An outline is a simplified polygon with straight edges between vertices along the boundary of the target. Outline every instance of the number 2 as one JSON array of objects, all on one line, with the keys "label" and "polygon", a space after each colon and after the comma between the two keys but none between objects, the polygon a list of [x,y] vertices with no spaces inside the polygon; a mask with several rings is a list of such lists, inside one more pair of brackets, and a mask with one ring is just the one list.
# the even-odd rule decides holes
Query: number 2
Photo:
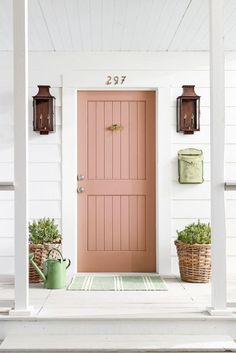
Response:
[{"label": "number 2", "polygon": [[112,83],[112,77],[111,76],[107,76],[106,86],[107,85],[111,85]]}]

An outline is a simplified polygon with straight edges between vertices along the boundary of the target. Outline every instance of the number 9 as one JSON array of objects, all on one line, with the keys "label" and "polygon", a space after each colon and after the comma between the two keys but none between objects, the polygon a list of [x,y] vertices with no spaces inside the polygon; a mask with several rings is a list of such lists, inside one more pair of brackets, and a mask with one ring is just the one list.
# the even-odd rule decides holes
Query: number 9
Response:
[{"label": "number 9", "polygon": [[114,83],[116,86],[119,82],[119,77],[118,76],[114,76],[113,81],[114,79]]}]

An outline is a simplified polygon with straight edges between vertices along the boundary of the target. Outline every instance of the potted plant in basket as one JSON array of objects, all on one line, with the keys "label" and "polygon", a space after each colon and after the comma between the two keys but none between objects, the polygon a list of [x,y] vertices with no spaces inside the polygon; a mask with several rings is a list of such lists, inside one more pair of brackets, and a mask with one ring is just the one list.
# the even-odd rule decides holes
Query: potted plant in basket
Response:
[{"label": "potted plant in basket", "polygon": [[179,261],[179,265],[180,275],[182,280],[187,282],[204,283],[209,282],[211,275],[211,231],[210,224],[201,223],[199,219],[198,222],[188,225],[181,231],[177,231],[178,238],[175,242],[176,247]]},{"label": "potted plant in basket", "polygon": [[[62,237],[58,229],[58,225],[56,224],[54,219],[47,218],[43,218],[33,222],[29,224],[29,252],[34,254],[34,260],[37,265],[43,270],[43,262],[47,259],[49,251],[53,248],[61,249],[61,245]],[[31,264],[29,264],[29,283],[38,283],[42,281],[41,279]]]}]

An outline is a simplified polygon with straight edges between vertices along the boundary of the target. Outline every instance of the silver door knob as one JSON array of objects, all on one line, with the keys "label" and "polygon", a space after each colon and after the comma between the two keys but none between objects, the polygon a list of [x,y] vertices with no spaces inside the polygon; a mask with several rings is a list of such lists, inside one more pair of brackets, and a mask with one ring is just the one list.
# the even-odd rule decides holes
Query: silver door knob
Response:
[{"label": "silver door knob", "polygon": [[78,187],[80,188],[77,188],[77,192],[79,193],[83,193],[85,190],[86,189],[82,187]]},{"label": "silver door knob", "polygon": [[84,175],[78,175],[77,178],[78,181],[81,181],[85,179]]}]

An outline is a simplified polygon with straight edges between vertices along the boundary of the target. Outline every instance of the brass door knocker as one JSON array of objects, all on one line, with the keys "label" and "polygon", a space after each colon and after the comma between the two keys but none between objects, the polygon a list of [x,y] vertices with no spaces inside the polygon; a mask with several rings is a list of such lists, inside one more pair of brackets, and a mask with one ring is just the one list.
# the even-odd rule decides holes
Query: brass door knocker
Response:
[{"label": "brass door knocker", "polygon": [[124,127],[122,125],[118,124],[115,124],[111,125],[109,128],[108,126],[108,130],[113,131],[118,131],[122,129]]}]

